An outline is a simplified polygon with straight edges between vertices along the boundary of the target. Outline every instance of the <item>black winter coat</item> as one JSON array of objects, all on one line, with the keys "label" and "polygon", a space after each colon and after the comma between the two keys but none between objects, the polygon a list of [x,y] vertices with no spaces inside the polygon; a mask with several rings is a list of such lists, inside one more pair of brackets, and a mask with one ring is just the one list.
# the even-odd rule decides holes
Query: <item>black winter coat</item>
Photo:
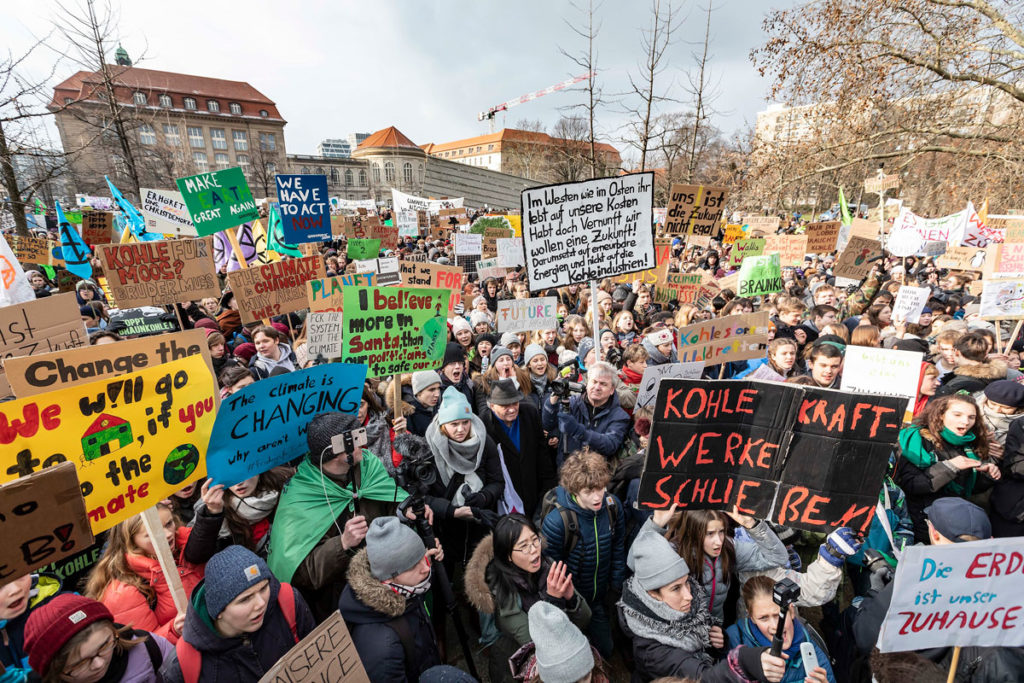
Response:
[{"label": "black winter coat", "polygon": [[429,408],[420,403],[412,394],[411,388],[403,387],[403,392],[402,401],[413,407],[414,411],[412,414],[406,416],[406,423],[408,431],[413,434],[420,436],[425,436],[426,430],[429,425],[432,421],[436,413],[439,404]]},{"label": "black winter coat", "polygon": [[1018,418],[1010,423],[1006,439],[1003,458],[1000,464],[1002,478],[995,483],[991,498],[992,510],[1005,520],[1013,522],[1024,522],[1024,418]]},{"label": "black winter coat", "polygon": [[[407,599],[391,590],[371,575],[368,557],[364,548],[353,558],[348,571],[348,582],[340,598],[338,607],[347,625],[359,656],[370,680],[376,683],[401,683],[417,681],[424,670],[441,663],[435,635],[421,597]],[[407,656],[398,630],[388,623],[401,620],[406,626],[415,652],[411,658]]]},{"label": "black winter coat", "polygon": [[481,416],[490,437],[500,449],[512,484],[522,500],[525,508],[524,514],[531,520],[545,492],[557,484],[557,474],[551,449],[547,445],[539,410],[524,400],[520,405],[518,421],[520,445],[517,449],[498,418],[489,409]]}]

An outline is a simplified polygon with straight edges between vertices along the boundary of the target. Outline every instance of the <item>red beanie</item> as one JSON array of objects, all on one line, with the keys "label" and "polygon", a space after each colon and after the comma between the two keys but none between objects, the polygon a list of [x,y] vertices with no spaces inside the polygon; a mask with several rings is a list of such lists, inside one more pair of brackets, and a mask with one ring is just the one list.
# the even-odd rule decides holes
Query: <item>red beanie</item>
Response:
[{"label": "red beanie", "polygon": [[35,609],[30,614],[24,628],[25,648],[29,655],[29,663],[32,669],[41,676],[45,676],[52,660],[65,644],[78,633],[94,622],[105,620],[113,621],[113,616],[107,607],[99,602],[76,594],[62,593]]}]

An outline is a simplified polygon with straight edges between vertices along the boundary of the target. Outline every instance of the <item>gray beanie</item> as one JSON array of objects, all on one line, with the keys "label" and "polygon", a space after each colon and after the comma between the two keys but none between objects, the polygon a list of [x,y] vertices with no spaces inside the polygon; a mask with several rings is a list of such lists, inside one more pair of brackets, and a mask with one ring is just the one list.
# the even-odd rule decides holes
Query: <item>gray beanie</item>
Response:
[{"label": "gray beanie", "polygon": [[501,356],[508,356],[514,360],[513,354],[508,347],[499,345],[492,348],[489,357],[490,361],[490,365],[494,365]]},{"label": "gray beanie", "polygon": [[627,563],[634,571],[635,578],[643,590],[657,590],[689,574],[689,569],[686,563],[676,552],[665,538],[655,531],[643,530],[634,541],[628,552]]},{"label": "gray beanie", "polygon": [[269,580],[274,578],[265,561],[251,551],[240,545],[231,545],[212,556],[206,564],[205,573],[205,587],[204,594],[207,611],[212,618],[219,616],[228,605],[243,592],[264,580]]},{"label": "gray beanie", "polygon": [[594,349],[594,342],[592,336],[587,336],[580,340],[578,347],[578,357],[581,363],[585,363],[587,354]]},{"label": "gray beanie", "polygon": [[414,567],[424,557],[426,550],[423,542],[415,531],[401,522],[397,517],[382,517],[372,521],[365,537],[367,554],[372,576],[382,581],[390,579]]},{"label": "gray beanie", "polygon": [[539,677],[544,683],[575,683],[589,674],[595,666],[595,660],[589,643],[578,627],[571,622],[563,610],[545,601],[538,601],[530,609],[528,614],[529,632],[535,647],[536,664]]},{"label": "gray beanie", "polygon": [[512,344],[516,344],[521,346],[521,342],[518,336],[514,333],[510,332],[506,332],[501,336],[500,343],[501,346],[508,346]]},{"label": "gray beanie", "polygon": [[437,372],[433,370],[417,371],[412,374],[412,386],[413,396],[418,395],[421,391],[430,387],[436,384],[441,384],[441,379]]},{"label": "gray beanie", "polygon": [[540,355],[547,358],[547,354],[541,346],[537,344],[530,344],[526,346],[523,355],[524,364],[529,364],[533,357]]}]

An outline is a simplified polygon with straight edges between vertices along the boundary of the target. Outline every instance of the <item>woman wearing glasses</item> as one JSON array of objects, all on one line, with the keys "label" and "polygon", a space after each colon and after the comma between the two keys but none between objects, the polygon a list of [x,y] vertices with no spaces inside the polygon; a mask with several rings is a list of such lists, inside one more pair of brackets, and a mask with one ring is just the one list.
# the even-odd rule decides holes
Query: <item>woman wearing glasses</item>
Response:
[{"label": "woman wearing glasses", "polygon": [[100,602],[78,595],[67,593],[57,596],[31,614],[25,626],[25,643],[30,665],[44,683],[70,682],[77,683],[96,683],[100,681],[115,681],[121,683],[151,683],[159,680],[157,673],[163,660],[169,656],[173,648],[165,639],[157,635],[115,624],[111,612]]},{"label": "woman wearing glasses", "polygon": [[488,650],[492,681],[511,680],[507,660],[512,653],[532,640],[529,632],[528,613],[531,607],[539,601],[548,602],[566,612],[573,623],[585,633],[591,617],[591,611],[586,601],[573,587],[572,576],[563,562],[554,562],[542,555],[541,538],[531,521],[519,514],[509,514],[498,520],[493,533],[480,542],[466,568],[465,579],[467,596],[476,609],[484,614],[493,615],[500,637]]}]

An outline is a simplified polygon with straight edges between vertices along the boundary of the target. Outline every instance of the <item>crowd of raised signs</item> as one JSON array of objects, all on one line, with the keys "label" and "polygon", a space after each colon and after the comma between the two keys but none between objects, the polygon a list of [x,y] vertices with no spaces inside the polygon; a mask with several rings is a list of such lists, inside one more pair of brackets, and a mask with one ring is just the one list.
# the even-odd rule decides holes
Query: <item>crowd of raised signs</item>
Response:
[{"label": "crowd of raised signs", "polygon": [[[227,487],[200,479],[156,505],[189,603],[179,611],[140,515],[99,534],[93,561],[57,575],[42,569],[0,585],[0,681],[259,681],[311,631],[340,613],[370,682],[471,681],[470,669],[435,581],[442,564],[454,590],[456,618],[465,625],[478,679],[572,683],[592,681],[940,681],[951,667],[952,648],[884,654],[874,649],[893,594],[892,575],[905,548],[1024,535],[1024,396],[1021,329],[981,319],[971,271],[948,272],[928,257],[880,257],[856,285],[835,286],[836,253],[808,254],[801,265],[782,269],[783,292],[743,299],[727,286],[728,243],[692,248],[679,236],[668,242],[667,273],[702,273],[726,285],[692,303],[670,302],[638,275],[597,282],[596,301],[587,283],[531,294],[522,267],[501,278],[467,276],[448,320],[448,341],[437,369],[366,381],[357,412],[328,411],[312,416],[290,462]],[[731,510],[653,507],[638,492],[658,402],[637,403],[649,368],[679,363],[693,326],[708,320],[767,313],[767,327],[745,326],[758,357],[708,360],[692,377],[723,383],[742,379],[840,389],[847,352],[860,347],[920,353],[920,378],[869,524],[817,534]],[[326,362],[308,351],[304,311],[243,324],[233,292],[225,288],[221,297],[181,303],[164,318],[204,332],[222,400],[247,387]],[[963,648],[957,681],[1024,681],[1024,655],[1018,647]],[[75,291],[91,345],[120,342],[103,287],[83,279]],[[555,319],[530,332],[498,332],[501,301],[557,296]],[[379,256],[455,265],[454,245],[448,240],[405,237]],[[328,277],[357,272],[342,239],[318,245]],[[904,284],[929,290],[913,324],[893,315],[896,295]],[[26,268],[38,298],[57,292],[43,271]],[[784,578],[800,587],[781,620],[777,592]],[[416,529],[419,515],[431,526],[437,544],[429,548]],[[292,663],[276,680],[303,680],[301,664]],[[803,232],[796,219],[779,227],[779,233]],[[409,494],[419,484],[424,507]]]}]

